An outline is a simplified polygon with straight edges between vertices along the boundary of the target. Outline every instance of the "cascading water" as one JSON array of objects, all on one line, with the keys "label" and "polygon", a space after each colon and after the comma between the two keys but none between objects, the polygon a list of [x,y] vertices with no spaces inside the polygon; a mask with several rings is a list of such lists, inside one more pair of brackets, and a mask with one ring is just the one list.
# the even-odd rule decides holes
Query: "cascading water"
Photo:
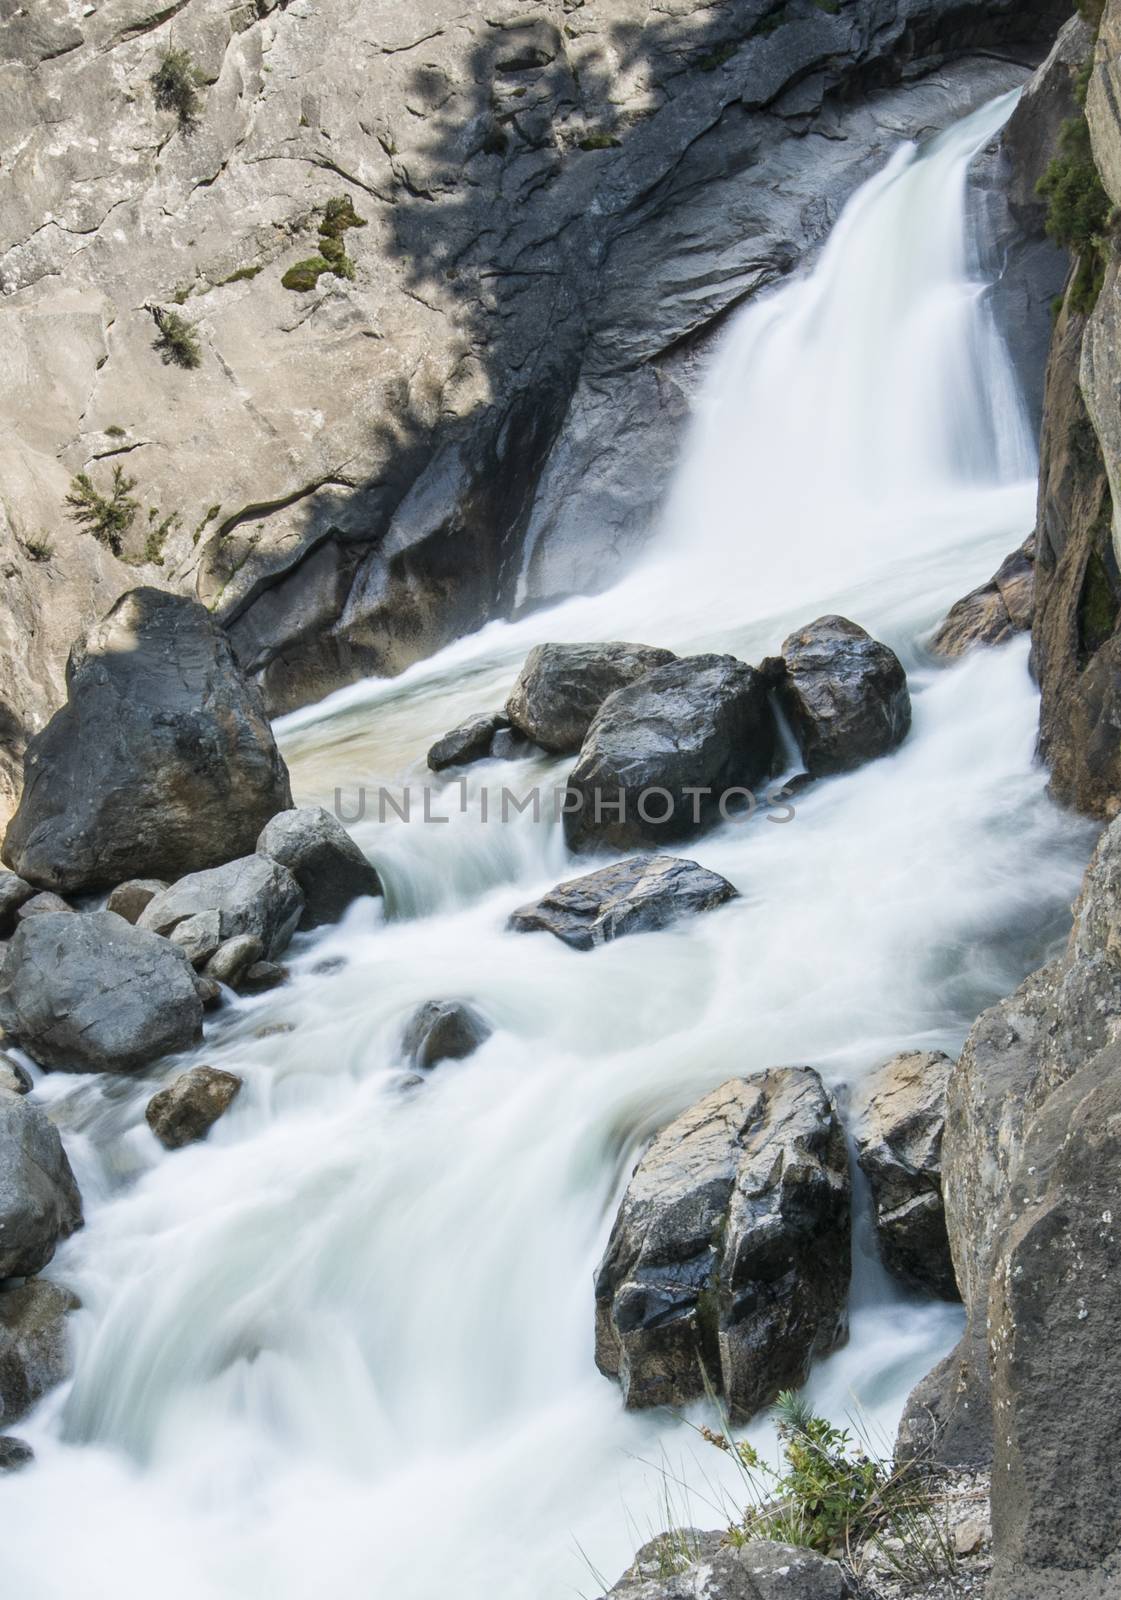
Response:
[{"label": "cascading water", "polygon": [[[205,1145],[164,1156],[144,1126],[145,1086],[40,1078],[64,1128],[86,1200],[87,1226],[61,1249],[50,1273],[78,1291],[75,1378],[20,1427],[39,1459],[0,1493],[6,1591],[21,1600],[242,1600],[383,1595],[546,1600],[599,1591],[580,1551],[611,1578],[667,1513],[705,1526],[719,1523],[723,1460],[669,1416],[629,1416],[592,1364],[592,1275],[624,1177],[650,1131],[719,1080],[779,1063],[812,1062],[838,1087],[905,1046],[955,1047],[978,1009],[1016,984],[1058,933],[1087,848],[1086,831],[1053,811],[1033,759],[1036,706],[1022,641],[935,671],[917,643],[953,598],[989,572],[1031,525],[1034,462],[1010,371],[965,255],[964,192],[967,161],[1011,109],[1000,102],[918,151],[908,147],[852,201],[812,275],[741,314],[718,353],[654,555],[617,591],[466,640],[393,682],[365,684],[287,720],[281,731],[299,799],[357,804],[357,787],[420,782],[426,744],[466,713],[499,704],[528,645],[542,638],[630,637],[680,648],[717,645],[752,660],[777,646],[788,624],[840,609],[896,645],[910,669],[915,728],[897,755],[805,793],[792,822],[732,824],[688,851],[738,884],[743,898],[715,914],[586,954],[503,930],[508,911],[569,871],[558,829],[550,820],[481,821],[478,792],[559,782],[564,763],[489,764],[434,808],[448,823],[357,821],[354,831],[384,872],[388,911],[364,902],[340,925],[298,942],[288,987],[218,1014],[196,1059],[237,1070],[247,1086]],[[889,1434],[908,1388],[955,1338],[958,1312],[901,1296],[859,1245],[850,1343],[811,1377],[814,1399],[839,1417],[856,1402]],[[399,1030],[416,1003],[448,994],[473,998],[496,1028],[477,1055],[403,1094]]]}]

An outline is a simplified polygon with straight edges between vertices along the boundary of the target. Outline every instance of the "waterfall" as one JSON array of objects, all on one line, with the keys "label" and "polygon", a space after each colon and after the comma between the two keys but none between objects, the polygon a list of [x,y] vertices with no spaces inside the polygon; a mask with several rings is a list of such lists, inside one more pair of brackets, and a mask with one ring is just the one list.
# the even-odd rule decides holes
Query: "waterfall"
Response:
[{"label": "waterfall", "polygon": [[[7,1591],[24,1599],[305,1600],[305,1596],[563,1600],[613,1579],[665,1516],[713,1527],[735,1502],[724,1459],[670,1415],[628,1415],[592,1362],[592,1275],[625,1179],[652,1130],[723,1078],[785,1063],[813,1063],[838,1090],[900,1048],[957,1048],[974,1015],[1041,959],[1059,932],[1085,856],[1086,831],[1050,806],[1033,754],[1037,708],[1022,640],[938,670],[920,644],[951,600],[984,577],[1032,526],[1034,461],[1015,385],[970,261],[964,203],[966,165],[1011,108],[1000,101],[920,150],[907,146],[849,204],[813,271],[735,317],[716,353],[659,537],[643,567],[614,592],[480,633],[390,682],[366,683],[285,720],[280,730],[300,802],[421,780],[426,745],[465,714],[500,704],[529,645],[545,638],[627,637],[681,649],[717,646],[756,661],[794,624],[840,609],[898,648],[910,671],[915,727],[896,755],[807,791],[785,826],[761,816],[708,835],[687,852],[734,881],[743,898],[710,916],[586,954],[504,930],[508,912],[571,870],[549,817],[483,822],[479,788],[559,782],[567,764],[545,758],[472,770],[461,810],[449,785],[436,823],[359,820],[353,830],[384,873],[388,907],[360,903],[341,925],[298,938],[287,987],[216,1013],[196,1060],[237,1071],[246,1087],[205,1144],[165,1155],[144,1126],[147,1085],[43,1076],[86,1196],[87,1227],[61,1247],[50,1274],[78,1291],[75,1377],[21,1426],[39,1461],[0,1490]],[[898,1292],[862,1247],[849,1344],[814,1371],[810,1394],[839,1419],[856,1403],[890,1436],[909,1388],[955,1340],[960,1313]],[[405,1091],[399,1032],[413,1006],[443,995],[472,999],[496,1030],[476,1055]]]}]

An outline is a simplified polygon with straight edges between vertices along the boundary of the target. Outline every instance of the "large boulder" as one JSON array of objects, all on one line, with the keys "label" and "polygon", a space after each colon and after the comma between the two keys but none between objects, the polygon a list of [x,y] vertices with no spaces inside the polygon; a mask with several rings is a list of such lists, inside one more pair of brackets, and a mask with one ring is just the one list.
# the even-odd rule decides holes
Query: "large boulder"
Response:
[{"label": "large boulder", "polygon": [[149,1127],[166,1149],[173,1150],[205,1138],[210,1129],[229,1107],[241,1089],[242,1081],[236,1074],[206,1066],[199,1066],[182,1073],[148,1102],[145,1114]]},{"label": "large boulder", "polygon": [[577,753],[594,718],[609,695],[676,659],[670,650],[618,642],[586,644],[542,644],[530,652],[506,704],[506,715],[511,725],[535,744],[555,753]]},{"label": "large boulder", "polygon": [[65,1321],[67,1314],[78,1307],[79,1301],[71,1291],[42,1279],[33,1279],[19,1287],[0,1290],[0,1424],[5,1427],[17,1421],[52,1388],[69,1376],[71,1363],[68,1337]]},{"label": "large boulder", "polygon": [[402,1043],[403,1053],[412,1066],[423,1069],[433,1068],[442,1061],[466,1059],[491,1035],[492,1028],[474,1008],[460,1001],[428,1001],[414,1012],[405,1028]]},{"label": "large boulder", "polygon": [[65,892],[110,888],[129,877],[148,876],[171,880],[251,851],[267,819],[292,804],[289,781],[257,689],[242,675],[224,632],[197,601],[142,587],[123,596],[104,619],[72,648],[67,668],[67,703],[27,745],[23,795],[4,840],[3,860],[29,882]]},{"label": "large boulder", "polygon": [[725,1533],[681,1530],[657,1536],[640,1550],[630,1568],[609,1592],[609,1600],[847,1600],[856,1593],[842,1565],[809,1549],[760,1540],[737,1546],[730,1544]]},{"label": "large boulder", "polygon": [[57,1129],[41,1109],[23,1097],[0,1090],[0,1278],[32,1276],[48,1265],[59,1242],[82,1224],[81,1198]]},{"label": "large boulder", "polygon": [[905,672],[894,652],[847,618],[830,614],[791,634],[782,644],[781,669],[775,667],[776,689],[809,773],[816,777],[849,771],[898,747],[911,725],[911,707]]},{"label": "large boulder", "polygon": [[602,847],[622,850],[683,839],[732,814],[732,806],[747,803],[750,790],[772,772],[776,749],[776,726],[763,679],[752,668],[730,656],[704,655],[672,661],[609,696],[592,722],[569,780],[564,803],[565,838],[574,850]]},{"label": "large boulder", "polygon": [[338,921],[355,898],[381,895],[381,885],[377,872],[337,818],[322,807],[303,807],[278,813],[265,827],[257,842],[257,852],[288,868],[304,895],[304,907],[299,926],[308,929]]},{"label": "large boulder", "polygon": [[801,1386],[811,1363],[844,1340],[850,1268],[850,1180],[845,1136],[835,1108],[817,1073],[808,1068],[784,1068],[724,1083],[683,1113],[661,1132],[637,1166],[623,1198],[596,1281],[596,1362],[602,1372],[620,1379],[628,1408],[685,1404],[705,1394],[706,1377],[736,1420],[749,1418],[785,1388]]},{"label": "large boulder", "polygon": [[152,932],[132,926],[114,913],[106,911],[80,915],[56,914],[32,918],[17,930],[0,971],[0,1027],[41,1066],[72,1071],[135,1072],[159,1057],[188,1048],[201,1038],[203,1010],[190,964],[182,952]]},{"label": "large boulder", "polygon": [[947,1086],[953,1063],[942,1052],[908,1052],[892,1058],[859,1086],[852,1129],[858,1160],[871,1189],[880,1254],[887,1270],[911,1288],[949,1299],[959,1299],[947,1232],[942,1195],[941,1153]]},{"label": "large boulder", "polygon": [[626,934],[659,930],[680,917],[713,909],[738,895],[729,881],[691,861],[665,855],[643,855],[557,885],[538,901],[520,908],[511,915],[508,926],[519,932],[547,931],[576,950],[589,950]]},{"label": "large boulder", "polygon": [[1022,546],[1007,557],[990,580],[972,591],[954,604],[930,640],[928,647],[933,654],[948,659],[957,658],[978,645],[995,645],[1031,628],[1034,608],[1035,558],[1034,534]]},{"label": "large boulder", "polygon": [[189,875],[154,897],[142,912],[137,926],[189,946],[197,929],[200,939],[207,943],[206,959],[213,955],[224,941],[249,933],[259,940],[266,959],[274,960],[285,950],[304,912],[304,896],[290,869],[264,855],[255,853],[214,868]]}]

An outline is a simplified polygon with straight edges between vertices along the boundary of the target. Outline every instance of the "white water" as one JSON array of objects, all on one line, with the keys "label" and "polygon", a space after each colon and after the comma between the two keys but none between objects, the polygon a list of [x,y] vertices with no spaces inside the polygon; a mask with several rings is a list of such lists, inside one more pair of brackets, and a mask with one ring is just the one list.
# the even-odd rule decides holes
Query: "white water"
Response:
[{"label": "white water", "polygon": [[[739,885],[742,900],[693,922],[581,956],[546,938],[506,934],[508,911],[569,871],[555,826],[480,822],[473,808],[444,825],[362,822],[355,831],[386,875],[390,919],[371,904],[297,948],[289,987],[219,1015],[196,1059],[238,1070],[247,1087],[205,1145],[165,1156],[143,1125],[146,1086],[45,1078],[78,1169],[89,1219],[50,1270],[79,1292],[76,1378],[20,1427],[39,1459],[0,1493],[4,1592],[15,1600],[306,1600],[306,1596],[548,1600],[598,1591],[578,1548],[612,1579],[662,1518],[663,1467],[693,1489],[673,1492],[675,1516],[715,1526],[724,1461],[672,1417],[628,1417],[592,1363],[592,1275],[624,1177],[651,1129],[724,1077],[784,1062],[812,1062],[837,1086],[906,1045],[955,1047],[979,1007],[1011,988],[1057,936],[1087,848],[1087,832],[1054,812],[1032,760],[1036,710],[1023,641],[938,671],[921,654],[921,638],[953,598],[986,576],[1032,524],[1034,461],[1010,370],[967,262],[961,205],[966,161],[1010,109],[1003,103],[976,115],[920,155],[907,148],[849,206],[814,274],[738,317],[715,363],[656,556],[616,592],[475,636],[390,683],[367,684],[287,720],[282,735],[300,799],[420,778],[426,744],[465,713],[499,703],[528,645],[542,638],[632,637],[682,648],[717,645],[754,660],[778,645],[788,625],[839,608],[897,646],[910,668],[915,730],[897,755],[805,794],[791,823],[733,825],[689,852]],[[858,1249],[850,1345],[813,1374],[813,1396],[839,1418],[857,1402],[889,1433],[910,1385],[954,1340],[959,1313],[900,1296]],[[497,1030],[476,1056],[403,1095],[396,1039],[413,1005],[443,994],[474,998]],[[558,780],[565,766],[544,761],[476,771],[470,787]]]}]

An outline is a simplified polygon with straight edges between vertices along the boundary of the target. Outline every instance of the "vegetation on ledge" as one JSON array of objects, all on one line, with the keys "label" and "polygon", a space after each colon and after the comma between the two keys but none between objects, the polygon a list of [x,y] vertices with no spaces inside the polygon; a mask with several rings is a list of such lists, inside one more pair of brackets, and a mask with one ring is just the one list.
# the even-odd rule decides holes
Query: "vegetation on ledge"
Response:
[{"label": "vegetation on ledge", "polygon": [[139,508],[139,502],[131,496],[137,480],[126,476],[119,465],[114,465],[110,490],[107,496],[98,491],[88,473],[79,473],[72,480],[66,502],[71,518],[85,531],[90,533],[116,556],[121,556],[123,538],[131,527]]},{"label": "vegetation on ledge", "polygon": [[[1084,111],[1063,123],[1059,138],[1059,149],[1036,189],[1048,203],[1047,234],[1070,251],[1077,263],[1069,293],[1071,309],[1080,314],[1089,315],[1097,301],[1111,254],[1111,206],[1094,161],[1089,126]],[[1089,78],[1089,63],[1080,75],[1077,88],[1079,103],[1084,104]],[[1084,0],[1084,6],[1097,4],[1097,0]]]},{"label": "vegetation on ledge", "polygon": [[153,306],[152,313],[159,333],[152,347],[160,354],[165,365],[175,365],[187,369],[194,369],[200,366],[202,358],[198,338],[191,324],[176,312]]},{"label": "vegetation on ledge", "polygon": [[295,264],[286,271],[281,280],[282,286],[295,292],[307,292],[314,289],[323,274],[328,273],[343,279],[352,280],[355,275],[355,264],[346,251],[343,241],[347,229],[366,227],[366,220],[357,214],[349,196],[337,196],[327,201],[319,227],[319,253]]},{"label": "vegetation on ledge", "polygon": [[175,113],[181,130],[186,133],[193,131],[198,124],[202,103],[198,88],[206,81],[187,50],[169,48],[163,56],[151,82],[155,103],[160,110]]}]

